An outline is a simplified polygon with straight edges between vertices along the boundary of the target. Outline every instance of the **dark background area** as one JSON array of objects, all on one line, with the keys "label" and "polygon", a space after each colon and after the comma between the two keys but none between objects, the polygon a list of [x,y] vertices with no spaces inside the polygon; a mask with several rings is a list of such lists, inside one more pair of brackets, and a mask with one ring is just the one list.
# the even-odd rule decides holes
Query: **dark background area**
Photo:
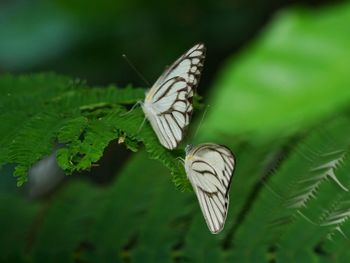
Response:
[{"label": "dark background area", "polygon": [[199,92],[201,94],[209,86],[215,74],[227,57],[242,49],[256,37],[273,16],[285,7],[296,5],[315,7],[326,4],[330,5],[340,1],[313,0],[295,1],[241,1],[176,1],[172,2],[162,1],[98,1],[84,0],[26,1],[15,0],[2,2],[0,6],[0,70],[4,72],[23,73],[30,72],[53,71],[87,80],[90,85],[115,83],[121,86],[131,83],[137,86],[146,86],[121,56],[125,53],[139,71],[152,83],[161,73],[164,68],[191,46],[198,42],[204,42],[208,49],[206,64]]}]

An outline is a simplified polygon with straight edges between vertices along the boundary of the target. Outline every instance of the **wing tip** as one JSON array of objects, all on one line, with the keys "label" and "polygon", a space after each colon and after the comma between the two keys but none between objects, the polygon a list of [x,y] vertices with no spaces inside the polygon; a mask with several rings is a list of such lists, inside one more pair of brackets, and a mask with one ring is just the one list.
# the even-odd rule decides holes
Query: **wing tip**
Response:
[{"label": "wing tip", "polygon": [[197,46],[197,48],[204,48],[205,50],[206,47],[204,43],[204,42],[201,41],[199,42],[194,46]]},{"label": "wing tip", "polygon": [[221,233],[224,227],[224,224],[223,224],[217,229],[210,229],[209,227],[209,229],[211,233],[212,234],[216,235]]}]

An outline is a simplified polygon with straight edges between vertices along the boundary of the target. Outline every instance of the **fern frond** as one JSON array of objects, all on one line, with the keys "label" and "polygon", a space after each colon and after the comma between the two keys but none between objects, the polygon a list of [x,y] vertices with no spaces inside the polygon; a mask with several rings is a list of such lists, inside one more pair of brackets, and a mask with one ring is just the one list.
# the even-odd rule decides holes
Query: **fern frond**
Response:
[{"label": "fern frond", "polygon": [[27,179],[27,172],[33,164],[50,153],[58,142],[60,148],[57,152],[57,159],[60,166],[68,174],[90,168],[92,164],[98,161],[101,157],[105,148],[111,141],[119,138],[119,143],[124,143],[126,147],[134,151],[139,149],[140,144],[144,144],[150,158],[161,161],[171,172],[176,186],[182,190],[190,189],[183,167],[176,160],[177,155],[165,149],[160,144],[150,125],[146,122],[140,131],[140,126],[144,119],[144,115],[140,107],[128,113],[124,105],[133,104],[143,99],[144,89],[128,87],[122,89],[112,86],[105,88],[94,88],[88,87],[82,82],[51,74],[39,74],[35,75],[15,77],[7,75],[0,77],[0,90],[6,94],[0,101],[0,120],[3,125],[0,129],[0,165],[7,163],[15,164],[15,174],[18,178],[18,185],[22,185]]},{"label": "fern frond", "polygon": [[340,150],[333,152],[320,153],[318,156],[319,160],[316,167],[311,167],[308,173],[309,177],[302,179],[298,182],[299,186],[296,190],[295,194],[287,201],[287,207],[292,208],[298,208],[305,207],[307,202],[312,198],[315,198],[319,187],[322,182],[327,179],[332,180],[344,191],[349,191],[339,180],[336,175],[336,171],[344,160],[346,152],[340,149]]},{"label": "fern frond", "polygon": [[62,120],[59,115],[53,112],[47,112],[43,113],[38,113],[31,117],[21,125],[16,128],[15,134],[12,139],[12,140],[8,146],[8,162],[16,164],[14,175],[19,178],[17,180],[18,185],[22,185],[27,179],[27,173],[30,167],[36,162],[49,154],[53,150],[55,141],[55,133],[62,124]]},{"label": "fern frond", "polygon": [[[269,187],[263,187],[252,208],[246,216],[246,220],[240,225],[234,240],[236,245],[234,254],[236,258],[251,252],[256,248],[264,249],[267,253],[269,246],[275,246],[279,247],[276,254],[279,260],[287,260],[284,251],[293,251],[293,255],[288,255],[289,259],[297,258],[297,253],[306,253],[312,249],[335,228],[339,228],[341,223],[347,220],[347,208],[343,206],[349,198],[347,190],[350,186],[350,180],[345,171],[349,171],[350,161],[347,157],[350,146],[350,139],[348,135],[350,131],[350,120],[344,117],[335,120],[312,134],[297,146],[295,151],[271,177],[267,183]],[[249,239],[254,235],[254,240],[247,245],[240,241]],[[299,243],[308,244],[308,247],[299,247]]]},{"label": "fern frond", "polygon": [[329,261],[336,262],[341,262],[349,258],[350,256],[350,249],[349,251],[350,243],[350,220],[347,220],[342,223],[341,227],[335,227],[333,232],[329,234],[322,244],[322,248],[323,248],[325,253],[328,257]]}]

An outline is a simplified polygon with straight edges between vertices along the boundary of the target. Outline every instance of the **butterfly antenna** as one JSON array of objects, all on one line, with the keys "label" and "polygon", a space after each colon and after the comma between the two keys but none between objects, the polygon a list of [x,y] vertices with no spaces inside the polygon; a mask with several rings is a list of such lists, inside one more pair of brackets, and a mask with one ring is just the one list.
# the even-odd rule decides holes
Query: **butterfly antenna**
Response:
[{"label": "butterfly antenna", "polygon": [[125,116],[132,112],[136,107],[137,106],[141,104],[142,102],[143,101],[138,101],[130,108],[131,109],[126,112],[119,115],[121,116]]},{"label": "butterfly antenna", "polygon": [[145,116],[137,132],[138,133],[139,133],[144,125],[146,118]]},{"label": "butterfly antenna", "polygon": [[205,109],[203,113],[200,121],[196,131],[194,135],[195,138],[197,134],[203,121],[205,116],[207,112],[209,107],[211,106],[208,104]]},{"label": "butterfly antenna", "polygon": [[149,82],[147,80],[134,65],[128,58],[125,54],[122,54],[122,56],[129,65],[136,73],[139,77],[139,78],[143,80],[148,87],[150,87],[151,86]]}]

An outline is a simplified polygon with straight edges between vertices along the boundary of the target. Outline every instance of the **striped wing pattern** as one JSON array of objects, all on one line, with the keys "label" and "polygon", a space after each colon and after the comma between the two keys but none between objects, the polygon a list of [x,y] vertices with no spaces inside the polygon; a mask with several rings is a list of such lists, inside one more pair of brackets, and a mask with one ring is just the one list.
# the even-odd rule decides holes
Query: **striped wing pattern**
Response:
[{"label": "striped wing pattern", "polygon": [[192,99],[195,89],[198,84],[203,66],[205,55],[205,46],[202,44],[197,44],[188,51],[172,64],[159,78],[152,87],[146,94],[145,100],[142,106],[145,115],[150,122],[153,129],[157,135],[161,144],[168,149],[174,149],[180,143],[189,124],[193,109],[192,104]]},{"label": "striped wing pattern", "polygon": [[209,144],[202,144],[192,149],[186,154],[185,165],[187,175],[197,196],[204,217],[210,231],[215,234],[220,232],[223,228],[226,219],[229,202],[229,192],[233,170],[234,172],[235,162],[234,157],[231,151],[227,148],[220,145],[208,143]]}]

